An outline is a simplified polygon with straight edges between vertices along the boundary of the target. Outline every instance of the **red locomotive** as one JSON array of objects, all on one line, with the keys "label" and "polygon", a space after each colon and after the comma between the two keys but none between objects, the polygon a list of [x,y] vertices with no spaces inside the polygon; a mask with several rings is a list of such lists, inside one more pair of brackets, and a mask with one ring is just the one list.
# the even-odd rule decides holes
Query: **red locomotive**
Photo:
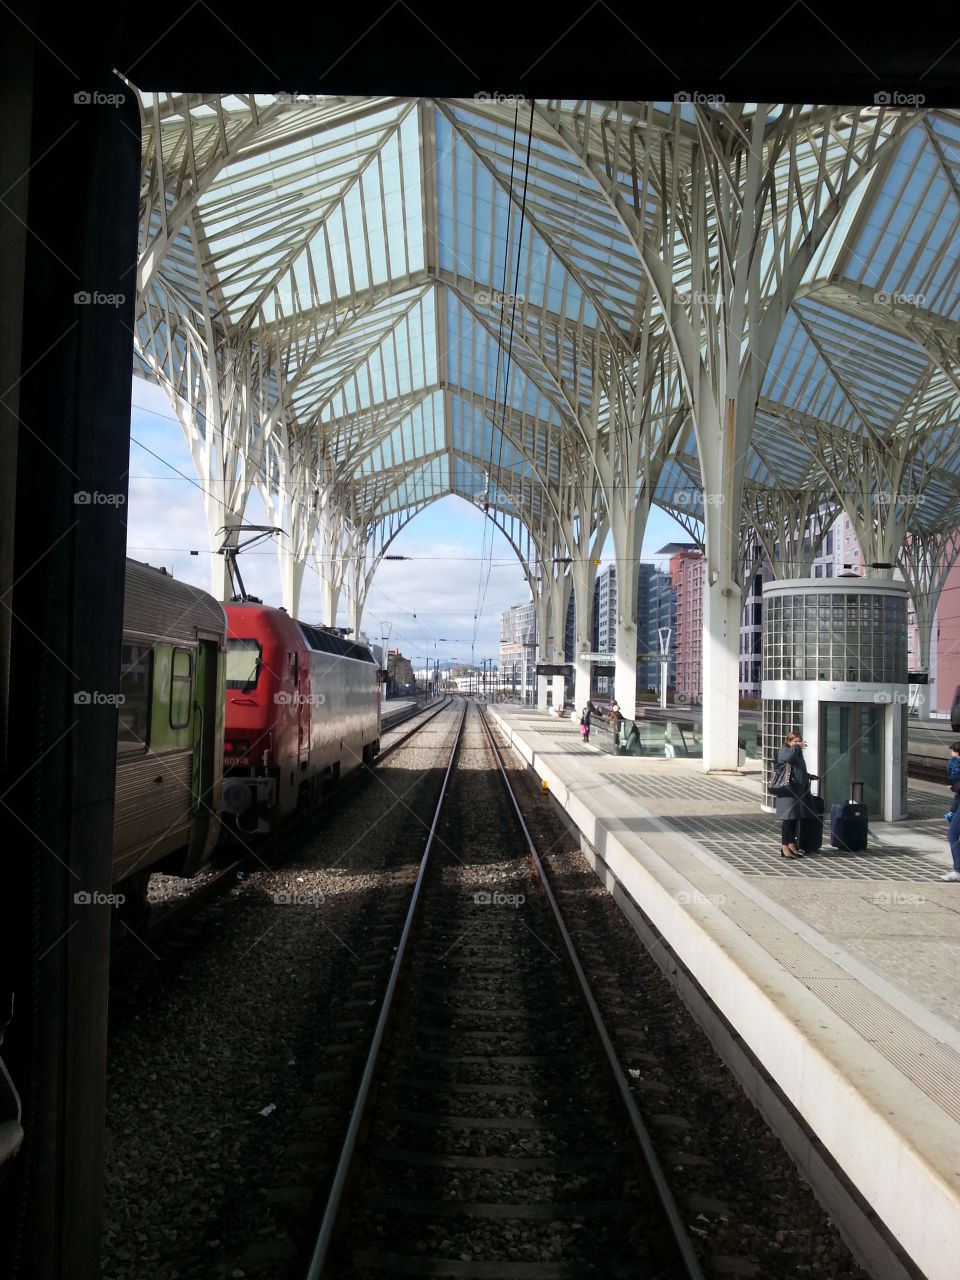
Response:
[{"label": "red locomotive", "polygon": [[251,602],[224,605],[228,625],[222,806],[243,832],[265,832],[291,814],[297,806],[317,800],[325,780],[333,780],[372,759],[379,749],[380,725],[379,669],[367,647],[344,639],[335,632],[296,621],[283,610]]}]

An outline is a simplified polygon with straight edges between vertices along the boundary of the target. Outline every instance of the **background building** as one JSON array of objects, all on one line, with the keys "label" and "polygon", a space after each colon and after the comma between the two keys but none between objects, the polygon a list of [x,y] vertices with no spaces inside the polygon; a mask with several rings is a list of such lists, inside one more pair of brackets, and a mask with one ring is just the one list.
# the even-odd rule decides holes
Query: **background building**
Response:
[{"label": "background building", "polygon": [[[597,574],[594,591],[595,606],[594,611],[595,624],[594,628],[593,651],[597,653],[616,653],[616,625],[617,593],[616,566],[609,566]],[[598,694],[612,693],[614,684],[613,667],[600,666],[595,677],[595,689]]]},{"label": "background building", "polygon": [[745,600],[740,629],[739,693],[740,699],[759,699],[761,683],[762,617],[762,585],[774,577],[770,562],[757,543],[746,569],[752,574],[750,589]]},{"label": "background building", "polygon": [[949,573],[940,596],[933,627],[930,664],[931,677],[934,681],[932,709],[949,712],[955,691],[960,683],[960,561]]},{"label": "background building", "polygon": [[399,691],[406,691],[415,687],[415,680],[410,659],[406,658],[397,650],[388,650],[387,657],[388,685],[388,696],[392,696]]},{"label": "background building", "polygon": [[702,696],[702,628],[705,575],[705,558],[697,545],[671,543],[661,549],[660,554],[670,555],[669,572],[676,595],[676,632],[675,641],[676,665],[675,686],[677,699],[682,696],[685,700],[699,700]]},{"label": "background building", "polygon": [[513,606],[500,614],[499,667],[503,686],[513,688],[519,693],[524,689],[529,690],[536,688],[535,672],[536,658],[535,646],[536,619],[533,601]]},{"label": "background building", "polygon": [[[671,633],[669,641],[668,690],[676,686],[676,593],[670,574],[661,570],[655,564],[641,563],[639,567],[637,602],[637,640],[638,654],[654,655],[660,653],[659,630],[669,628]],[[657,658],[647,658],[638,660],[637,685],[638,693],[649,689],[659,694],[660,680],[660,664]]]}]

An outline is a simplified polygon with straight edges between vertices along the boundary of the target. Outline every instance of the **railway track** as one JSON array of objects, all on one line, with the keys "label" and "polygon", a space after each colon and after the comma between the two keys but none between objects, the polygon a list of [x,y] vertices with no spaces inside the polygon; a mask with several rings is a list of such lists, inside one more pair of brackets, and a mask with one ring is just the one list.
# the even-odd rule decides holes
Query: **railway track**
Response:
[{"label": "railway track", "polygon": [[[272,855],[317,816],[315,810],[306,812],[278,830],[258,839],[247,838],[224,846],[220,865],[213,865],[191,885],[185,895],[168,902],[163,901],[144,912],[130,917],[120,913],[115,922],[112,952],[115,959],[128,953],[137,946],[156,947],[182,927],[213,898],[226,891],[253,869],[269,866]],[[382,748],[375,759],[375,768],[383,764],[450,705],[452,699],[448,696],[424,709],[415,710],[384,731],[384,735],[397,733]],[[332,801],[338,804],[356,787],[370,781],[374,768],[365,764],[326,790],[323,799],[324,806]],[[418,722],[401,733],[396,732],[414,718]]]},{"label": "railway track", "polygon": [[593,1275],[614,1276],[701,1277],[699,1265],[659,1166],[480,710],[468,703],[454,744],[307,1274],[310,1280],[334,1274],[343,1277],[405,1275],[536,1280]]}]

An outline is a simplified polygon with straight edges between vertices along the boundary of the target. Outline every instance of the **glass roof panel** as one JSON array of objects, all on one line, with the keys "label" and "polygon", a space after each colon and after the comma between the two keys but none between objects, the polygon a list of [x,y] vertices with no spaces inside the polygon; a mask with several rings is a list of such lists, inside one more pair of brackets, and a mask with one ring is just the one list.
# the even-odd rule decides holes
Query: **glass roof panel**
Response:
[{"label": "glass roof panel", "polygon": [[[283,345],[272,364],[264,403],[275,405],[281,369],[292,412],[301,428],[319,422],[336,453],[380,502],[425,501],[448,486],[447,460],[431,457],[449,447],[476,460],[463,481],[496,452],[508,491],[527,513],[531,495],[509,487],[535,484],[532,465],[559,478],[561,454],[583,447],[576,415],[590,410],[596,345],[620,341],[625,363],[636,359],[646,283],[637,251],[605,187],[607,181],[651,231],[657,224],[658,190],[641,190],[633,162],[674,165],[688,206],[694,115],[691,104],[568,103],[563,136],[582,140],[588,154],[566,147],[550,125],[559,104],[540,104],[525,175],[528,115],[504,104],[451,100],[425,102],[326,98],[276,109],[276,99],[260,96],[261,121],[253,127],[249,95],[222,99],[222,119],[207,102],[191,107],[195,153],[219,166],[198,197],[194,218],[205,260],[200,278],[187,225],[175,229],[149,296],[154,308],[136,318],[140,350],[161,359],[182,388],[187,346],[180,326],[167,348],[166,313],[201,311],[210,297],[223,330]],[[943,324],[960,319],[960,126],[956,113],[933,110],[905,134],[892,161],[859,183],[805,274],[805,292],[789,311],[762,382],[764,400],[847,430],[897,430],[904,420],[957,424],[955,382],[933,379],[919,407],[915,396],[930,363],[919,343],[925,340],[956,377],[956,333]],[[776,170],[780,234],[786,227],[783,198],[794,161],[803,184],[815,182],[826,128],[826,169],[835,183],[843,168],[851,128],[866,142],[873,114],[812,108]],[[804,474],[810,463],[771,408],[760,413],[747,473],[765,482]],[[188,168],[183,101],[161,95],[166,214],[172,218]],[[679,229],[674,234],[674,293],[691,289],[690,252]],[[697,469],[693,432],[680,441],[677,485]],[[759,252],[764,297],[775,284],[772,229]],[[435,135],[435,168],[421,173],[421,135]],[[426,252],[424,234],[435,201],[437,263]],[[908,311],[879,315],[873,295],[883,291]],[[150,209],[146,242],[162,239],[161,205]],[[145,155],[156,127],[150,109],[144,115]],[[443,442],[443,404],[449,406],[451,446]],[[602,395],[598,417],[601,436],[611,416]],[[860,289],[820,287],[842,276]],[[220,121],[233,155],[223,163]],[[393,468],[412,468],[401,483],[393,484]],[[888,135],[896,117],[888,112],[880,122]],[[948,464],[960,469],[960,447]]]}]

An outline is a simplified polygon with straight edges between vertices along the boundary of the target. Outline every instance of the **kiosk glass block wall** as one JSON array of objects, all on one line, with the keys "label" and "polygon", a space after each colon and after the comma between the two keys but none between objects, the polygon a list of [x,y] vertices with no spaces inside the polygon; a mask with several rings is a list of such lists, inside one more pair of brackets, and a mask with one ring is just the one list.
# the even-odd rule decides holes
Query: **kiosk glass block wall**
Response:
[{"label": "kiosk glass block wall", "polygon": [[[908,725],[909,709],[907,703],[901,703],[900,709],[901,717],[901,723],[900,750],[903,755],[907,753],[908,735]],[[903,814],[908,814],[908,768],[902,768],[900,779],[900,809]]]},{"label": "kiosk glass block wall", "polygon": [[762,670],[763,680],[807,680],[890,683],[906,683],[906,598],[865,592],[818,594],[808,592],[801,594],[776,594],[767,601],[763,617]]},{"label": "kiosk glass block wall", "polygon": [[776,758],[777,751],[783,744],[788,733],[794,730],[803,735],[803,700],[784,699],[780,700],[772,699],[763,701],[762,708],[763,804],[772,806],[776,799],[770,795],[768,789]]}]

